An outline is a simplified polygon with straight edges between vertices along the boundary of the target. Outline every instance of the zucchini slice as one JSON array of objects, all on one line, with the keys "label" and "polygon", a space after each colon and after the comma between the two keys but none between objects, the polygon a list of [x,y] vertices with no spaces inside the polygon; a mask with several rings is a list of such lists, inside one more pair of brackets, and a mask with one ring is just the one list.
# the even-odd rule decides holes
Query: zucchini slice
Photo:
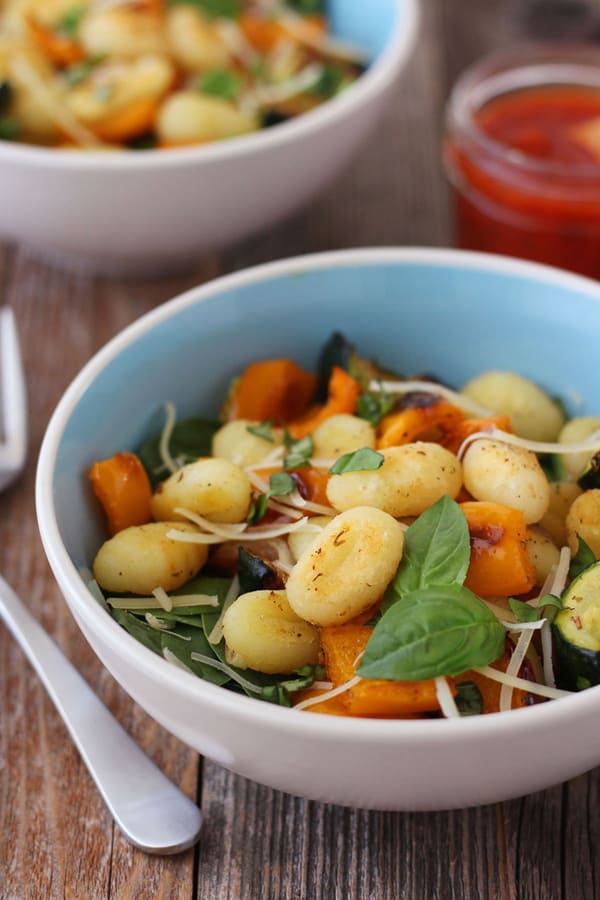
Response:
[{"label": "zucchini slice", "polygon": [[593,685],[600,684],[600,560],[587,568],[573,580],[562,596],[562,608],[553,620],[553,630],[557,660],[557,679],[560,687],[570,691]]}]

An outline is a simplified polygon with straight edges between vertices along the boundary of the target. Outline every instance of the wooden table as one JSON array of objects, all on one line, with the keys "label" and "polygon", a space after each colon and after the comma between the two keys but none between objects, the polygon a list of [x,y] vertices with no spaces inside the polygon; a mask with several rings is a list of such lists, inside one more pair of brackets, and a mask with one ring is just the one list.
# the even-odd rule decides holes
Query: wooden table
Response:
[{"label": "wooden table", "polygon": [[[269,233],[219,255],[198,261],[197,269],[186,277],[148,281],[109,281],[60,272],[36,260],[24,248],[4,246],[0,258],[5,298],[16,310],[27,375],[30,406],[30,449],[28,466],[20,481],[0,498],[0,569],[107,705],[159,765],[204,807],[205,827],[200,847],[174,858],[149,857],[129,846],[115,827],[43,689],[4,628],[0,627],[0,897],[4,900],[67,898],[202,898],[206,900],[312,900],[473,898],[551,900],[588,900],[600,896],[600,856],[594,839],[600,836],[600,770],[524,799],[472,810],[426,814],[381,813],[339,808],[290,797],[239,778],[197,755],[158,726],[130,700],[99,663],[77,629],[51,577],[37,533],[33,501],[36,456],[47,421],[65,386],[93,353],[123,326],[164,300],[194,284],[247,265],[298,253],[361,245],[443,245],[451,242],[447,196],[439,159],[443,106],[449,87],[460,69],[487,50],[524,37],[600,36],[600,7],[575,0],[421,0],[422,22],[416,50],[399,83],[384,122],[359,159],[311,208]],[[515,746],[515,766],[536,766],[536,759],[521,759]],[[566,754],[572,736],[564,735]]]}]

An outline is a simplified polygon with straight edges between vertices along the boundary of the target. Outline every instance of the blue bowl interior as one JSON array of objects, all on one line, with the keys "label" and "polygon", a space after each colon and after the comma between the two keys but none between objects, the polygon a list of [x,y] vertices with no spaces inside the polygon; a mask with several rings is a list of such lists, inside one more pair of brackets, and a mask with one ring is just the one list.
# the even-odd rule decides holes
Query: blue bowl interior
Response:
[{"label": "blue bowl interior", "polygon": [[357,0],[328,0],[327,10],[332,32],[339,38],[366,50],[371,59],[377,57],[384,48],[391,33],[397,16],[404,17],[406,9],[406,2],[395,0],[369,0],[369,2],[357,2]]},{"label": "blue bowl interior", "polygon": [[216,415],[231,378],[252,360],[288,356],[313,369],[322,345],[333,330],[341,330],[361,352],[406,375],[428,372],[457,387],[474,375],[490,368],[512,369],[537,381],[552,394],[562,397],[571,414],[600,414],[597,394],[597,347],[600,341],[600,301],[582,279],[553,284],[552,275],[534,274],[473,266],[464,269],[448,262],[433,265],[407,261],[374,265],[362,263],[309,271],[299,258],[292,273],[271,275],[264,280],[230,288],[201,302],[183,306],[137,339],[109,362],[76,403],[59,444],[54,480],[57,519],[64,542],[76,566],[90,565],[105,532],[86,476],[92,462],[126,449],[136,449],[144,439],[162,428],[164,402],[173,401],[179,417]]}]

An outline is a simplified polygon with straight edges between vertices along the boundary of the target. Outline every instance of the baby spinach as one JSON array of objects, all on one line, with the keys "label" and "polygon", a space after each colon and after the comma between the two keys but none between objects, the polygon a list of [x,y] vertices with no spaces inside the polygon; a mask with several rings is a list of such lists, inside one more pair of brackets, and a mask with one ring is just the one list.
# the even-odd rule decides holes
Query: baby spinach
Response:
[{"label": "baby spinach", "polygon": [[465,681],[456,684],[457,694],[455,698],[455,702],[461,716],[479,715],[483,713],[483,698],[481,692],[476,684],[470,681]]},{"label": "baby spinach", "polygon": [[[212,438],[221,425],[217,422],[200,418],[187,418],[176,423],[171,434],[169,445],[169,451],[173,459],[183,464],[195,461],[198,457],[211,455]],[[153,488],[162,480],[168,476],[169,472],[165,469],[159,448],[161,435],[157,434],[146,441],[138,452],[139,457],[147,472]]]},{"label": "baby spinach", "polygon": [[486,665],[500,657],[504,651],[505,629],[483,601],[462,585],[456,584],[433,585],[406,593],[389,608],[375,627],[357,671],[361,677],[377,679],[417,681],[442,676],[456,676],[472,668]]},{"label": "baby spinach", "polygon": [[388,608],[408,592],[434,585],[463,584],[470,560],[470,542],[468,526],[465,517],[457,503],[447,496],[443,496],[412,523],[405,533],[403,556],[397,573],[384,598],[384,609]]}]

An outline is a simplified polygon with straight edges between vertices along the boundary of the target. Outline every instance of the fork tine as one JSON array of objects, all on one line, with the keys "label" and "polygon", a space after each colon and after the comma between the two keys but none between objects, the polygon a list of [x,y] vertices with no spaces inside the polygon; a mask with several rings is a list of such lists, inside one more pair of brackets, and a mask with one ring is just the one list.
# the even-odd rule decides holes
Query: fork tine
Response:
[{"label": "fork tine", "polygon": [[0,312],[0,489],[6,487],[20,472],[25,462],[27,443],[27,403],[25,382],[13,310],[7,306],[2,306]]}]

